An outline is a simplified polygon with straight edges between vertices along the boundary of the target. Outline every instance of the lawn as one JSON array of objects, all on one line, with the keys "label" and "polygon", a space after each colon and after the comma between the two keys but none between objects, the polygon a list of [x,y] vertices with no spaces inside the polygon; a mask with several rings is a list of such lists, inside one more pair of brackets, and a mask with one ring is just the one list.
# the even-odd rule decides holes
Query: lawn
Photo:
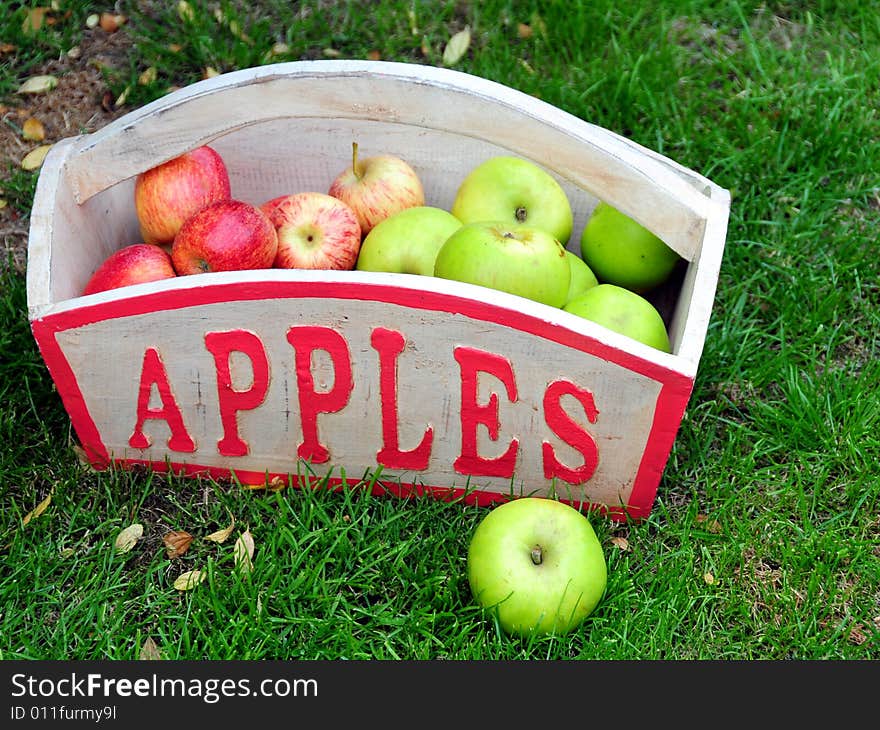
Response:
[{"label": "lawn", "polygon": [[[880,260],[876,249],[880,210],[880,14],[858,0],[813,3],[671,0],[632,4],[609,2],[397,2],[117,3],[127,21],[113,33],[89,27],[88,16],[112,9],[101,4],[62,0],[46,13],[15,6],[0,19],[0,105],[5,155],[0,172],[0,227],[5,249],[0,289],[0,659],[441,659],[879,659],[880,655]],[[22,137],[28,114],[46,119],[46,144],[73,118],[83,132],[204,76],[271,62],[323,58],[373,58],[441,66],[449,37],[467,27],[472,41],[454,68],[514,87],[664,154],[732,191],[731,216],[716,300],[695,387],[648,520],[628,523],[590,516],[607,556],[607,592],[593,614],[571,635],[524,639],[507,638],[472,602],[465,573],[467,542],[488,508],[422,497],[403,499],[370,491],[370,479],[342,490],[247,490],[230,483],[129,471],[94,472],[79,460],[75,435],[29,331],[23,250],[38,170],[22,170],[21,158],[39,142]],[[26,78],[57,72],[60,86],[33,101],[15,92]],[[194,537],[183,554],[170,558],[166,542],[171,531]],[[192,590],[176,590],[174,581],[187,570],[203,570],[204,581]],[[119,550],[117,538],[133,522],[144,530],[130,551]],[[253,538],[253,570],[239,568],[243,533]],[[224,541],[204,539],[232,527]]]}]

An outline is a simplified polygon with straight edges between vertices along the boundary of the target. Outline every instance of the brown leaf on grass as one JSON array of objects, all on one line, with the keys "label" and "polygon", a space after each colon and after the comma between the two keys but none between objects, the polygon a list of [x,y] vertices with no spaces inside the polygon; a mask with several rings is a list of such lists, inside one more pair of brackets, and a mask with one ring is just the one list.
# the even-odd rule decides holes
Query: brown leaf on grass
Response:
[{"label": "brown leaf on grass", "polygon": [[43,141],[45,138],[45,128],[41,121],[35,117],[30,117],[23,122],[22,131],[22,135],[24,139],[31,141]]},{"label": "brown leaf on grass", "polygon": [[8,204],[6,200],[2,198],[0,198],[0,210],[6,208]]},{"label": "brown leaf on grass", "polygon": [[38,32],[42,27],[47,15],[52,11],[51,7],[37,7],[28,10],[22,24],[22,32],[26,35],[32,35]]},{"label": "brown leaf on grass", "polygon": [[177,5],[177,12],[182,21],[193,21],[195,16],[192,6],[185,0],[180,0]]},{"label": "brown leaf on grass", "polygon": [[144,529],[142,524],[138,523],[133,523],[120,531],[115,540],[114,545],[116,552],[121,553],[125,553],[131,550],[143,534]]},{"label": "brown leaf on grass", "polygon": [[152,660],[160,660],[165,659],[154,640],[148,636],[145,640],[139,652],[139,660],[143,660],[147,661]]},{"label": "brown leaf on grass", "polygon": [[237,569],[244,573],[250,573],[253,567],[254,541],[249,529],[246,529],[239,537],[236,541],[234,548],[235,565]]},{"label": "brown leaf on grass", "polygon": [[715,576],[710,572],[706,572],[703,576],[704,582],[708,585],[712,585],[717,582]]},{"label": "brown leaf on grass", "polygon": [[157,68],[154,66],[150,66],[141,73],[138,78],[138,83],[145,86],[150,84],[156,81],[157,77]]},{"label": "brown leaf on grass", "polygon": [[203,70],[202,75],[202,79],[207,79],[215,77],[221,74],[215,67],[208,66]]},{"label": "brown leaf on grass", "polygon": [[444,65],[449,66],[455,65],[465,54],[470,46],[471,38],[470,27],[466,26],[464,29],[454,34],[447,43],[444,49],[442,59]]},{"label": "brown leaf on grass", "polygon": [[52,146],[51,144],[47,144],[36,147],[26,154],[21,163],[21,169],[28,171],[38,170],[42,165],[48,153]]},{"label": "brown leaf on grass", "polygon": [[117,109],[121,107],[126,103],[127,97],[131,89],[131,85],[127,85],[115,100],[114,103],[114,109]]},{"label": "brown leaf on grass", "polygon": [[278,491],[286,488],[287,484],[286,480],[281,477],[276,475],[269,482],[267,486],[270,491]]},{"label": "brown leaf on grass", "polygon": [[381,60],[381,55],[380,51],[376,50],[372,50],[367,53],[367,58],[372,61],[377,61]]},{"label": "brown leaf on grass", "polygon": [[121,25],[128,21],[125,15],[103,12],[99,18],[99,25],[106,33],[113,33],[117,31]]},{"label": "brown leaf on grass", "polygon": [[610,539],[611,543],[619,549],[625,552],[631,550],[627,539],[619,536],[615,536]]},{"label": "brown leaf on grass", "polygon": [[527,24],[523,23],[519,23],[517,27],[517,33],[520,39],[526,39],[530,38],[533,34],[533,30],[531,26]]},{"label": "brown leaf on grass", "polygon": [[29,78],[21,84],[17,91],[20,94],[40,94],[49,92],[57,86],[58,81],[57,77],[50,75],[36,75]]},{"label": "brown leaf on grass", "polygon": [[228,527],[211,533],[203,539],[221,544],[227,540],[231,534],[235,526],[235,518],[230,514],[231,523]]},{"label": "brown leaf on grass", "polygon": [[164,535],[162,539],[166,549],[166,555],[171,559],[179,557],[185,553],[189,548],[193,538],[191,534],[185,531],[170,531]]},{"label": "brown leaf on grass", "polygon": [[49,494],[32,510],[22,519],[22,526],[26,526],[31,520],[36,518],[43,514],[50,504],[51,504],[52,496],[54,490],[50,490]]},{"label": "brown leaf on grass", "polygon": [[716,520],[710,520],[708,516],[704,514],[698,514],[695,519],[698,524],[701,524],[704,529],[714,534],[720,533],[722,528],[720,522]]},{"label": "brown leaf on grass", "polygon": [[0,45],[0,55],[10,54],[17,50],[17,46],[11,43],[6,42],[2,42]]},{"label": "brown leaf on grass", "polygon": [[183,573],[176,578],[173,585],[176,590],[181,591],[191,590],[205,580],[206,576],[206,572],[198,569],[194,569]]}]

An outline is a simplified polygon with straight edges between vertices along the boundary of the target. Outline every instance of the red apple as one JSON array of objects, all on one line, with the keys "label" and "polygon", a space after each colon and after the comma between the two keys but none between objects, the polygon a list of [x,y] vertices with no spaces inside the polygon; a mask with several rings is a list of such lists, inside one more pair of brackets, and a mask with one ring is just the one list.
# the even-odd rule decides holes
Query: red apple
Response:
[{"label": "red apple", "polygon": [[380,155],[358,160],[358,143],[353,143],[353,163],[333,180],[328,191],[330,195],[343,201],[355,211],[364,237],[379,222],[406,208],[425,205],[423,186],[417,174],[407,162],[393,155]]},{"label": "red apple", "polygon": [[176,276],[170,255],[157,245],[138,243],[121,248],[106,258],[92,275],[82,293],[86,295],[135,284],[155,281]]},{"label": "red apple", "polygon": [[348,270],[354,268],[361,245],[361,229],[355,213],[347,204],[332,196],[318,192],[304,192],[277,197],[263,204],[260,209],[268,216],[276,230],[278,238],[278,249],[274,264],[275,268],[325,269]]},{"label": "red apple", "polygon": [[186,220],[175,237],[172,247],[171,255],[175,270],[181,275],[209,272],[272,268],[278,248],[277,232],[268,217],[256,206],[233,198],[209,204]]},{"label": "red apple", "polygon": [[135,184],[135,207],[144,242],[169,246],[186,219],[209,203],[230,198],[230,182],[227,169],[223,159],[216,151],[207,146],[202,146],[157,166],[137,176]]}]

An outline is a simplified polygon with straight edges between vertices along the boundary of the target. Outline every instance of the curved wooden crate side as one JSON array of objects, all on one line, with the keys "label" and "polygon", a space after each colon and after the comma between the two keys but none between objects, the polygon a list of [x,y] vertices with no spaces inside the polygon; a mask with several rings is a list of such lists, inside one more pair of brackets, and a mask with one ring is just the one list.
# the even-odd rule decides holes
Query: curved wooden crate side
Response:
[{"label": "curved wooden crate side", "polygon": [[537,162],[637,219],[690,261],[701,247],[706,219],[723,214],[719,203],[637,145],[526,94],[482,78],[447,69],[401,63],[357,61],[299,61],[232,72],[191,85],[135,111],[80,141],[66,166],[76,201],[83,202],[94,194],[185,151],[247,125],[268,119],[288,117],[343,118],[384,121],[472,136],[501,145]]},{"label": "curved wooden crate side", "polygon": [[[545,307],[524,305],[517,297],[501,294],[490,304],[480,302],[475,296],[477,288],[467,285],[448,287],[416,277],[390,275],[366,278],[353,285],[347,276],[327,271],[320,282],[310,278],[297,283],[279,272],[271,282],[251,271],[244,280],[221,274],[207,274],[200,277],[204,285],[190,288],[186,299],[177,296],[181,287],[177,280],[134,286],[124,295],[106,292],[61,305],[52,314],[36,319],[32,324],[37,341],[80,440],[95,465],[103,468],[114,459],[102,442],[100,427],[94,422],[80,388],[76,372],[84,363],[70,363],[59,345],[58,336],[77,332],[98,321],[119,319],[119,336],[126,332],[126,317],[209,304],[235,307],[237,302],[266,298],[338,298],[353,302],[375,302],[427,312],[461,313],[498,326],[528,333],[531,337],[540,338],[610,361],[662,384],[649,437],[650,448],[642,455],[630,501],[620,514],[644,515],[648,512],[692,387],[692,378],[675,370],[676,358],[658,352],[660,363],[648,356],[650,348],[638,345],[630,353],[616,346],[626,339],[611,337],[609,344],[601,341],[602,328],[563,312],[547,320]],[[119,463],[147,463],[158,469],[170,468],[185,473],[208,473],[218,476],[234,476],[243,483],[266,484],[266,471],[237,469],[233,464],[210,465],[128,459]],[[450,485],[402,481],[397,485],[406,491],[425,487],[439,491],[448,490]],[[504,491],[483,491],[472,498],[493,500],[505,498]],[[270,472],[268,478],[286,479],[289,473]]]}]

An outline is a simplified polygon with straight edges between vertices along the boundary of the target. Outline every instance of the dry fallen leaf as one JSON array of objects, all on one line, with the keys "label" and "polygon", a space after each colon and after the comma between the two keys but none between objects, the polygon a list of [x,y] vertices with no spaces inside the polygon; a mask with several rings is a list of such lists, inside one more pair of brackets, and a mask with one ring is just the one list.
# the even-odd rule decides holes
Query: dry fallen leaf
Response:
[{"label": "dry fallen leaf", "polygon": [[619,536],[614,536],[609,541],[619,549],[623,551],[629,551],[630,547],[627,539]]},{"label": "dry fallen leaf", "polygon": [[52,146],[51,144],[47,144],[36,147],[26,154],[21,163],[21,168],[27,171],[31,171],[39,169],[42,165],[48,153]]},{"label": "dry fallen leaf", "polygon": [[240,535],[235,544],[234,549],[234,553],[236,568],[245,573],[250,573],[253,567],[254,540],[248,528]]},{"label": "dry fallen leaf", "polygon": [[193,538],[191,534],[185,531],[170,531],[163,536],[163,543],[165,544],[167,556],[172,559],[183,555],[189,548]]},{"label": "dry fallen leaf", "polygon": [[146,69],[139,75],[138,82],[141,85],[148,85],[156,81],[157,77],[157,69],[155,66],[151,66]]},{"label": "dry fallen leaf", "polygon": [[192,21],[194,18],[194,12],[191,5],[185,0],[180,0],[177,5],[177,12],[182,21]]},{"label": "dry fallen leaf", "polygon": [[43,25],[46,15],[51,12],[51,7],[37,7],[28,10],[22,25],[22,32],[27,35],[31,35],[40,30]]},{"label": "dry fallen leaf", "polygon": [[523,23],[519,23],[517,28],[518,36],[522,39],[527,39],[531,37],[533,33],[532,27],[530,25]]},{"label": "dry fallen leaf", "polygon": [[11,43],[4,42],[0,44],[0,55],[12,53],[17,50],[17,46]]},{"label": "dry fallen leaf", "polygon": [[203,582],[206,577],[206,572],[198,569],[187,571],[178,576],[173,585],[176,590],[181,591],[191,590]]},{"label": "dry fallen leaf", "polygon": [[22,526],[26,525],[33,519],[40,516],[47,509],[51,502],[53,491],[50,490],[49,494],[30,512],[22,519]]},{"label": "dry fallen leaf", "polygon": [[0,210],[4,209],[7,205],[8,204],[6,200],[2,198],[0,198]]},{"label": "dry fallen leaf", "polygon": [[45,139],[45,128],[41,121],[35,117],[30,117],[23,122],[22,133],[23,138],[30,141],[41,141]]},{"label": "dry fallen leaf", "polygon": [[221,544],[231,535],[235,525],[235,518],[230,513],[231,524],[226,528],[213,532],[203,539]]},{"label": "dry fallen leaf", "polygon": [[367,53],[367,58],[372,61],[377,61],[381,60],[381,55],[380,51],[376,50],[372,50]]},{"label": "dry fallen leaf", "polygon": [[202,76],[203,79],[207,79],[215,77],[220,75],[219,71],[213,67],[209,66],[204,69]]},{"label": "dry fallen leaf", "polygon": [[714,576],[711,572],[707,572],[702,576],[706,584],[711,585],[715,584],[716,580]]},{"label": "dry fallen leaf", "polygon": [[700,524],[708,531],[714,534],[720,533],[722,528],[719,521],[715,520],[710,520],[706,514],[698,514],[696,517],[696,522]]},{"label": "dry fallen leaf", "polygon": [[442,58],[444,65],[451,66],[457,63],[464,55],[467,51],[471,40],[470,26],[466,26],[463,30],[458,32],[451,37],[444,49]]},{"label": "dry fallen leaf", "polygon": [[94,13],[89,15],[86,19],[86,28],[93,29],[98,26],[100,21],[100,17],[98,13]]},{"label": "dry fallen leaf", "polygon": [[130,551],[142,536],[144,529],[142,524],[138,523],[133,523],[121,531],[117,536],[114,544],[115,550],[119,553],[124,553]]},{"label": "dry fallen leaf", "polygon": [[107,33],[112,33],[117,31],[119,27],[127,21],[127,16],[105,12],[100,14],[99,23],[100,27]]},{"label": "dry fallen leaf", "polygon": [[147,637],[140,650],[139,656],[139,660],[162,660],[163,658],[162,654],[152,637]]},{"label": "dry fallen leaf", "polygon": [[288,44],[281,42],[277,42],[272,46],[271,51],[271,55],[276,56],[284,55],[290,53],[290,48]]},{"label": "dry fallen leaf", "polygon": [[114,103],[114,108],[119,108],[125,104],[128,95],[131,89],[131,85],[125,87],[125,88],[116,99]]},{"label": "dry fallen leaf", "polygon": [[22,94],[35,94],[46,93],[57,87],[58,79],[52,75],[37,75],[29,78],[19,87],[17,93]]}]

